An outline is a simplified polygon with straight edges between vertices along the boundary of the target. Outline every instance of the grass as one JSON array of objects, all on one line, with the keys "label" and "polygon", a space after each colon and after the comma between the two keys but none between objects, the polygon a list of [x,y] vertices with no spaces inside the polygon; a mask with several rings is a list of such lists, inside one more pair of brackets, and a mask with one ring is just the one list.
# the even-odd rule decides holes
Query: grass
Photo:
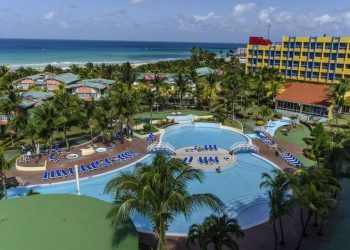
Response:
[{"label": "grass", "polygon": [[294,128],[293,128],[289,131],[287,136],[282,133],[282,131],[283,127],[278,128],[275,134],[275,138],[279,139],[279,140],[287,142],[298,146],[299,147],[305,148],[308,146],[307,145],[303,139],[311,137],[310,134],[311,131],[310,131],[308,127],[302,124],[301,124]]},{"label": "grass", "polygon": [[255,121],[251,119],[241,119],[240,122],[242,123],[243,127],[244,133],[249,134],[254,132],[254,128],[256,127],[256,121]]},{"label": "grass", "polygon": [[72,195],[35,195],[32,196],[9,200],[5,201],[1,201],[0,212],[0,229],[1,249],[14,250],[22,249],[31,250],[74,250],[78,249],[91,250],[111,250],[138,249],[138,236],[136,230],[131,222],[120,225],[117,230],[113,230],[109,219],[104,218],[111,208],[111,204],[92,198]]},{"label": "grass", "polygon": [[225,126],[227,126],[239,129],[240,131],[242,128],[239,122],[236,120],[225,119],[224,123],[222,124]]},{"label": "grass", "polygon": [[[168,117],[166,116],[171,116],[171,113],[176,112],[181,112],[183,116],[184,115],[188,115],[191,114],[200,116],[209,115],[210,115],[210,113],[206,111],[197,110],[193,109],[185,109],[181,110],[177,109],[178,110],[172,109],[168,110],[162,111],[157,112],[155,110],[153,113],[152,119],[155,120],[165,119]],[[137,123],[144,123],[149,122],[150,118],[150,112],[143,112],[145,113],[141,113],[134,115],[134,119],[135,119]]]}]

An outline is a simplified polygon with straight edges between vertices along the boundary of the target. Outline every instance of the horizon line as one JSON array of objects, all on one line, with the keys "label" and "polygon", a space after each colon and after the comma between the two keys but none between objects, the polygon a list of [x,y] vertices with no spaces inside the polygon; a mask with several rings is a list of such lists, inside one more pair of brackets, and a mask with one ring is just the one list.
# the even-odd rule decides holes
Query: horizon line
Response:
[{"label": "horizon line", "polygon": [[180,41],[156,40],[122,40],[102,39],[74,39],[54,38],[16,38],[4,37],[0,37],[0,40],[33,40],[54,41],[76,41],[105,42],[149,42],[170,43],[189,43],[210,44],[246,44],[248,43],[238,42],[220,42],[194,41]]}]

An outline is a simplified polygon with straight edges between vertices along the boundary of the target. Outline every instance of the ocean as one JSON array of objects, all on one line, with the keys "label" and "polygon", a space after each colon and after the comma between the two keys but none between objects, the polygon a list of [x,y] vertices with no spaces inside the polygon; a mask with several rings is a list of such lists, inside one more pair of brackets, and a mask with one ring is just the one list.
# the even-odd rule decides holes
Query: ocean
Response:
[{"label": "ocean", "polygon": [[72,64],[82,65],[88,62],[99,63],[122,63],[128,61],[135,64],[138,64],[163,60],[171,60],[188,58],[190,55],[190,49],[194,46],[199,48],[206,49],[218,54],[222,51],[225,55],[231,48],[234,52],[238,47],[245,47],[245,44],[229,43],[212,43],[168,42],[152,42],[130,41],[98,41],[76,40],[53,40],[31,39],[0,39],[0,65],[7,65],[12,68],[23,66],[38,68],[42,68],[49,64],[61,67],[67,67]]}]

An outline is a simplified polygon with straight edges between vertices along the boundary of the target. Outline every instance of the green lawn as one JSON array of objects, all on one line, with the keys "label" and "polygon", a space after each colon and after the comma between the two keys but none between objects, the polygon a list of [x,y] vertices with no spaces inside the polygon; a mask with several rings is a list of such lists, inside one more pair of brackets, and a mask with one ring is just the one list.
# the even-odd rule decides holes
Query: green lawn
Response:
[{"label": "green lawn", "polygon": [[[161,111],[157,112],[155,110],[153,113],[153,117],[151,117],[155,120],[164,119],[166,119],[166,117],[171,115],[171,113],[176,112],[180,112],[183,114],[181,115],[186,115],[191,114],[200,116],[209,115],[210,115],[210,113],[206,111],[197,110],[193,109],[173,110],[174,109],[170,110]],[[139,113],[135,115],[134,114],[134,119],[135,119],[137,123],[148,122],[150,119],[150,112],[146,112],[142,113]]]},{"label": "green lawn", "polygon": [[240,131],[242,128],[239,122],[235,120],[225,119],[224,123],[223,124],[223,125],[239,129]]},{"label": "green lawn", "polygon": [[240,119],[240,121],[242,124],[244,129],[244,133],[249,134],[254,132],[254,128],[256,127],[255,121],[250,119]]},{"label": "green lawn", "polygon": [[281,129],[282,131],[283,127],[278,128],[275,134],[275,138],[279,139],[286,142],[296,145],[303,148],[307,147],[307,145],[303,139],[305,138],[309,138],[310,136],[310,131],[308,127],[302,124],[301,124],[296,127],[297,128],[292,128],[288,134],[287,136],[283,134],[282,135]]},{"label": "green lawn", "polygon": [[136,230],[131,222],[120,226],[117,230],[113,230],[109,219],[104,218],[111,208],[111,204],[92,198],[82,196],[68,195],[35,195],[32,196],[9,200],[0,202],[0,229],[1,249],[14,250],[24,249],[29,250],[74,250],[78,249],[91,250],[129,250],[138,249],[138,236]]}]

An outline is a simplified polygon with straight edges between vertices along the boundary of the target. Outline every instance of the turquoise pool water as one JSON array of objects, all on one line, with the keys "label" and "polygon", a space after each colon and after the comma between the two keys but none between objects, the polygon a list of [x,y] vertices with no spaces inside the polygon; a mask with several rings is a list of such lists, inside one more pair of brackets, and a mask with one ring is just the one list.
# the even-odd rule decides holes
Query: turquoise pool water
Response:
[{"label": "turquoise pool water", "polygon": [[[252,154],[239,154],[237,157],[237,162],[229,168],[224,170],[219,175],[216,172],[204,171],[205,179],[203,183],[194,182],[189,184],[189,191],[192,193],[211,193],[216,195],[228,206],[227,210],[230,215],[237,217],[241,227],[246,228],[265,222],[268,218],[269,209],[266,194],[259,187],[262,173],[270,171],[275,167],[266,161]],[[232,144],[241,141],[243,142],[249,140],[244,135],[229,130],[221,129],[216,126],[211,124],[206,125],[204,124],[196,126],[178,126],[167,129],[162,139],[164,141],[170,143],[176,148],[194,145],[215,144],[220,148],[229,149]],[[109,180],[118,175],[119,171],[128,171],[135,167],[133,165],[113,173],[80,181],[81,194],[112,202],[112,197],[103,193],[104,186]],[[177,216],[175,220],[170,226],[169,233],[176,234],[186,234],[190,225],[194,223],[199,223],[207,216],[211,214],[210,209],[205,208],[195,211],[187,221],[183,216]],[[75,194],[76,186],[75,182],[64,184],[34,187],[33,189],[41,193],[66,193]],[[131,216],[135,225],[139,230],[148,231],[152,230],[150,222],[146,219],[139,215],[135,214]],[[28,190],[27,186],[9,190],[9,195],[14,198],[19,194],[24,195]],[[149,156],[142,160],[148,162],[152,160],[152,156]]]}]

